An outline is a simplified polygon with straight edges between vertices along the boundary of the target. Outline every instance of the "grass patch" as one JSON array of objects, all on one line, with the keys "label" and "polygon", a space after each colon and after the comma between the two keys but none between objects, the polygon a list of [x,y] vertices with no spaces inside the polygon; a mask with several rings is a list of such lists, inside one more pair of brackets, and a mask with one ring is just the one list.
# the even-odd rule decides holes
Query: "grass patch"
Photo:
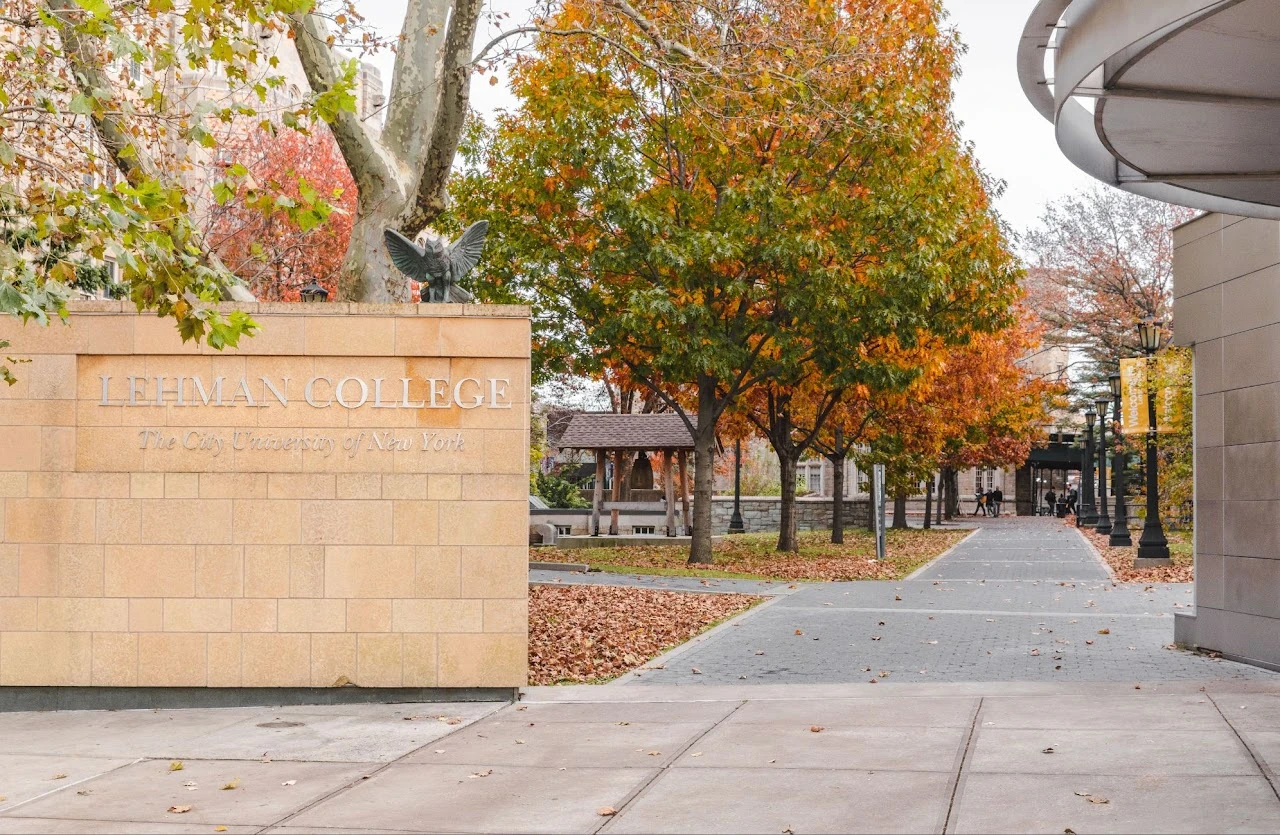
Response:
[{"label": "grass patch", "polygon": [[[689,566],[687,545],[612,547],[551,551],[561,559],[588,564],[603,571],[618,573],[786,581],[805,581],[890,580],[900,579],[941,554],[970,532],[959,530],[890,530],[887,535],[887,560],[875,561],[875,537],[863,528],[846,531],[844,545],[832,545],[829,531],[800,532],[798,553],[776,552],[777,533],[746,534],[727,537],[714,547],[714,564],[705,567]],[[549,549],[538,549],[544,559]]]}]

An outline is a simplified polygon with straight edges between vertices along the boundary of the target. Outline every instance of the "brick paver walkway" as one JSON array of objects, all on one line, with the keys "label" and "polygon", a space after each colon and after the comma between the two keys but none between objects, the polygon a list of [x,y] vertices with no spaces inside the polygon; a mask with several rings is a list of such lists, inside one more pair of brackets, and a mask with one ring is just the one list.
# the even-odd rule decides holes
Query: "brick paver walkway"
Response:
[{"label": "brick paver walkway", "polygon": [[1055,519],[992,519],[945,557],[907,581],[808,584],[778,599],[734,624],[639,673],[619,680],[622,684],[844,683],[871,680],[913,682],[1022,681],[1059,682],[1253,679],[1280,680],[1273,672],[1172,649],[1174,612],[1194,605],[1190,584],[1117,584],[1081,535]]}]

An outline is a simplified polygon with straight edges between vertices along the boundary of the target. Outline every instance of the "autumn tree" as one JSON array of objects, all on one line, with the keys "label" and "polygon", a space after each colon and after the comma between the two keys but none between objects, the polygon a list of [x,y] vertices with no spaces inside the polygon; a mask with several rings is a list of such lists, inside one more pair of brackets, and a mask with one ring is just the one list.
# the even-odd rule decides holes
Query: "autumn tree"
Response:
[{"label": "autumn tree", "polygon": [[268,301],[299,301],[299,289],[313,279],[334,294],[348,243],[357,198],[353,181],[327,127],[321,126],[311,132],[252,130],[226,143],[222,166],[235,170],[237,189],[219,184],[205,221],[204,238],[223,263],[249,287],[257,298]]},{"label": "autumn tree", "polygon": [[872,451],[860,457],[860,464],[885,463],[887,490],[894,498],[894,524],[905,528],[905,501],[917,484],[941,469],[946,475],[964,468],[1019,466],[1026,460],[1034,443],[1043,438],[1043,429],[1060,393],[1056,385],[1031,373],[1024,360],[1038,348],[1041,327],[1024,309],[1008,327],[991,332],[974,334],[967,344],[944,349],[909,390],[878,392],[867,406],[871,414],[866,438]]},{"label": "autumn tree", "polygon": [[[523,290],[541,317],[581,321],[587,352],[626,368],[686,419],[695,441],[695,536],[690,560],[709,563],[713,454],[716,426],[729,405],[822,339],[821,325],[845,318],[892,327],[901,306],[882,303],[891,288],[940,288],[935,248],[954,244],[954,157],[941,158],[957,42],[941,25],[941,4],[919,0],[859,1],[829,6],[771,2],[714,8],[655,6],[652,16],[661,31],[678,31],[695,57],[676,67],[652,61],[650,37],[599,14],[590,3],[569,3],[553,23],[558,31],[604,31],[608,39],[541,36],[535,54],[516,63],[512,80],[521,108],[500,118],[494,132],[478,134],[456,192],[460,215],[493,217],[496,244],[475,286]],[[671,396],[671,386],[693,387],[692,404]],[[916,320],[896,323],[911,332]]]},{"label": "autumn tree", "polygon": [[1138,355],[1136,322],[1152,317],[1169,321],[1172,311],[1173,245],[1171,228],[1194,217],[1194,211],[1101,186],[1048,203],[1037,226],[1023,238],[1029,266],[1027,281],[1028,304],[1049,327],[1045,344],[1066,347],[1081,357],[1087,365],[1077,377],[1096,383],[1117,369],[1118,357]]}]

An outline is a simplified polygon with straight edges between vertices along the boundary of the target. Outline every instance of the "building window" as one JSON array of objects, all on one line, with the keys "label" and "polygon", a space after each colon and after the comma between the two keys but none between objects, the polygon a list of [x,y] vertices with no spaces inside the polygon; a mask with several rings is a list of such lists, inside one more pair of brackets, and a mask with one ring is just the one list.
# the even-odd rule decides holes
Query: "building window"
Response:
[{"label": "building window", "polygon": [[649,525],[647,526],[633,526],[633,534],[638,535],[654,535],[656,532],[656,526]]},{"label": "building window", "polygon": [[572,535],[572,525],[562,525],[556,524],[555,528],[557,536],[568,536]]},{"label": "building window", "polygon": [[995,470],[991,468],[979,468],[974,470],[975,478],[975,492],[986,492],[994,489],[995,479]]}]

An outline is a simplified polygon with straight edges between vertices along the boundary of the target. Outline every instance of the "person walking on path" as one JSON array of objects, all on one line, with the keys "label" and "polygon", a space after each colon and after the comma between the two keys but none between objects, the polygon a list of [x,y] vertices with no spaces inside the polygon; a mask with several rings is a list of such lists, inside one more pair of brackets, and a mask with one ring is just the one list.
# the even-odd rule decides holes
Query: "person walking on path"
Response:
[{"label": "person walking on path", "polygon": [[1003,498],[1003,490],[998,486],[992,493],[993,501],[993,517],[999,517],[1002,508]]},{"label": "person walking on path", "polygon": [[1066,499],[1067,511],[1069,515],[1077,515],[1078,491],[1075,487],[1068,491]]},{"label": "person walking on path", "polygon": [[1048,515],[1053,516],[1056,512],[1056,508],[1057,496],[1051,488],[1045,495],[1044,499],[1048,509]]},{"label": "person walking on path", "polygon": [[981,489],[975,489],[975,508],[971,516],[977,516],[981,512],[982,516],[987,516],[986,497]]}]

